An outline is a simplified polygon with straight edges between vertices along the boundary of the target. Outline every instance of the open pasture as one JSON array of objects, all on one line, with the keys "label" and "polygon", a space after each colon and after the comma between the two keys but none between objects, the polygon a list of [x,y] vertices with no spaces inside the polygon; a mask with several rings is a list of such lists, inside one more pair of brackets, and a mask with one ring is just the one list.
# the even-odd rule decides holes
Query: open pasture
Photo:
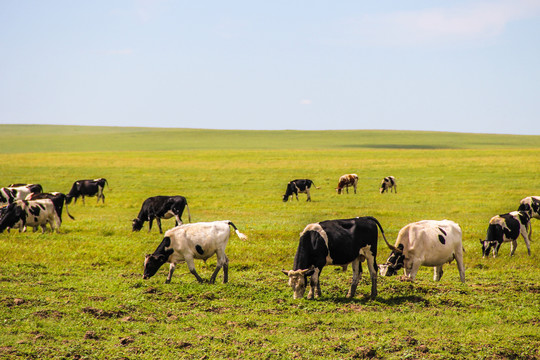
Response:
[{"label": "open pasture", "polygon": [[[540,137],[387,131],[237,131],[1,125],[0,131],[0,186],[20,182],[41,183],[45,191],[68,192],[74,180],[104,177],[109,181],[104,206],[93,197],[69,206],[75,222],[64,215],[60,233],[0,233],[0,358],[117,359],[248,359],[336,359],[367,358],[390,359],[535,359],[540,357],[540,222],[534,219],[530,258],[521,237],[514,257],[509,258],[510,244],[503,244],[498,258],[482,259],[479,239],[484,237],[490,216],[516,210],[522,197],[540,194]],[[307,224],[324,220],[371,215],[380,221],[391,244],[402,226],[423,219],[450,219],[461,225],[465,252],[466,283],[461,285],[455,263],[446,266],[441,282],[433,283],[433,269],[422,267],[414,284],[396,277],[379,278],[379,297],[369,301],[370,280],[366,268],[354,299],[345,299],[352,273],[328,265],[321,274],[322,297],[317,300],[294,300],[281,269],[291,269],[300,233]],[[155,225],[150,234],[146,223],[139,233],[131,232],[131,223],[145,198],[156,195],[182,195],[187,198],[193,222],[231,219],[248,240],[242,241],[232,234],[226,251],[230,260],[229,284],[221,284],[222,272],[214,285],[197,283],[184,264],[179,264],[170,284],[164,284],[169,266],[163,266],[151,280],[142,280],[143,255],[153,252],[162,239]],[[306,194],[299,194],[300,201],[281,202],[288,181],[298,178],[311,178],[320,189],[311,189],[312,202],[306,202]],[[358,194],[336,195],[337,178],[346,172],[359,174]],[[397,177],[398,193],[379,194],[380,181],[389,174]],[[215,258],[195,264],[200,275],[208,280],[215,266]],[[390,252],[379,234],[377,262],[383,264]],[[164,229],[174,226],[173,219],[162,221]]]}]

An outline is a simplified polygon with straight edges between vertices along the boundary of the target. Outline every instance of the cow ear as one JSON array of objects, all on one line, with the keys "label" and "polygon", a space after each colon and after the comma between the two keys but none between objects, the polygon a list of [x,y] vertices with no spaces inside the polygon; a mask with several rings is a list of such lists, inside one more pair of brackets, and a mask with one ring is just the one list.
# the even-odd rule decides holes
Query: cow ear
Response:
[{"label": "cow ear", "polygon": [[286,275],[287,276],[289,276],[289,271],[282,269],[282,271],[281,269],[282,273]]},{"label": "cow ear", "polygon": [[146,254],[145,257],[146,259],[150,257],[152,255],[150,254]]}]

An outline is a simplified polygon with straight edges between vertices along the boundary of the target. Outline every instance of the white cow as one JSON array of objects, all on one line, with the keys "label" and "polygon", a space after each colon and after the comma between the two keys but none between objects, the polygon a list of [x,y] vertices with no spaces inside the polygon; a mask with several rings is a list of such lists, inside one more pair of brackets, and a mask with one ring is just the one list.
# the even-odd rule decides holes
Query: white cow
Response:
[{"label": "white cow", "polygon": [[399,233],[395,244],[396,250],[393,251],[387,261],[384,265],[379,265],[381,276],[388,276],[395,275],[400,268],[403,267],[405,275],[414,280],[418,271],[421,266],[425,266],[434,267],[434,281],[439,281],[443,274],[442,268],[444,264],[456,260],[461,282],[465,282],[465,272],[463,260],[462,233],[461,229],[458,224],[449,220],[425,220],[409,224],[402,228]]},{"label": "white cow", "polygon": [[223,283],[228,283],[228,259],[225,253],[225,249],[229,239],[230,233],[229,225],[233,227],[239,238],[243,240],[248,239],[245,235],[239,232],[235,225],[231,221],[225,220],[224,221],[206,222],[184,224],[173,228],[165,232],[164,237],[161,243],[153,254],[146,255],[144,266],[144,273],[143,278],[147,279],[153,276],[164,263],[169,262],[170,266],[169,272],[166,283],[169,283],[177,263],[186,262],[190,271],[200,283],[204,281],[195,270],[194,259],[199,259],[206,260],[216,254],[217,256],[217,263],[216,268],[210,279],[210,283],[214,283],[219,270],[223,267],[224,277]]},{"label": "white cow", "polygon": [[26,184],[28,185],[20,184],[12,184],[18,186],[12,186],[0,188],[0,205],[5,204],[10,204],[18,200],[23,200],[29,195],[33,193],[38,193],[42,192],[42,187],[38,184]]}]

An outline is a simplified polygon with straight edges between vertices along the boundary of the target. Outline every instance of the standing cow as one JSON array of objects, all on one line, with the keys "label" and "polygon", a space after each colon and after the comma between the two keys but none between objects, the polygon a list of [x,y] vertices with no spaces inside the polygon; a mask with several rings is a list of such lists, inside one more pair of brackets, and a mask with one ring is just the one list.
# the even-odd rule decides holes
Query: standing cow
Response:
[{"label": "standing cow", "polygon": [[42,193],[42,186],[39,184],[13,184],[7,187],[0,188],[0,205],[10,204],[18,200],[23,200],[29,195],[33,193]]},{"label": "standing cow", "polygon": [[0,233],[7,229],[19,227],[19,232],[26,231],[26,227],[33,227],[35,232],[38,226],[42,226],[42,232],[44,233],[46,229],[46,225],[49,224],[53,232],[56,228],[57,233],[61,223],[60,216],[55,205],[51,199],[42,199],[40,200],[18,200],[10,204],[4,212],[0,221]]},{"label": "standing cow", "polygon": [[529,213],[522,211],[514,211],[512,212],[495,216],[491,218],[489,224],[487,232],[487,236],[485,240],[480,240],[482,247],[482,251],[483,257],[488,257],[491,249],[493,249],[493,257],[497,256],[499,249],[503,242],[511,242],[511,251],[510,255],[513,256],[517,246],[517,240],[520,234],[521,234],[525,241],[529,257],[531,254],[530,247],[530,243],[528,235],[528,230],[530,219]]},{"label": "standing cow", "polygon": [[338,185],[336,189],[338,194],[342,193],[343,188],[345,188],[347,193],[348,193],[348,187],[351,186],[354,188],[354,193],[356,194],[358,179],[358,175],[356,174],[345,174],[340,177],[338,181]]},{"label": "standing cow", "polygon": [[72,199],[74,199],[74,204],[80,196],[81,198],[82,196],[83,204],[85,204],[85,196],[92,197],[97,195],[97,204],[101,198],[103,205],[105,197],[103,191],[105,184],[109,185],[105,178],[98,178],[100,179],[88,180],[78,180],[74,182],[70,191],[66,196],[66,204],[70,204]]},{"label": "standing cow", "polygon": [[389,276],[396,275],[399,269],[404,268],[405,275],[414,281],[420,266],[425,266],[434,267],[434,281],[439,281],[443,274],[442,268],[444,264],[456,260],[461,282],[465,282],[465,271],[463,259],[462,234],[461,228],[454,222],[447,220],[438,221],[434,220],[425,220],[409,224],[402,228],[399,233],[393,250],[385,264],[379,266],[381,276]]},{"label": "standing cow", "polygon": [[204,281],[195,270],[194,259],[201,259],[205,261],[216,253],[217,257],[217,263],[216,268],[210,279],[210,283],[214,283],[219,270],[222,268],[224,274],[223,283],[228,283],[228,265],[229,261],[225,253],[225,249],[230,236],[230,231],[229,226],[232,226],[240,239],[244,240],[248,239],[244,234],[240,233],[236,227],[231,221],[225,220],[226,221],[205,222],[188,224],[184,224],[171,229],[166,232],[162,241],[153,254],[146,255],[144,263],[144,270],[143,279],[148,279],[154,275],[164,263],[169,262],[170,267],[166,283],[170,283],[174,271],[177,263],[186,262],[190,271],[200,283]]},{"label": "standing cow", "polygon": [[312,185],[319,190],[319,187],[315,186],[312,180],[308,179],[295,179],[297,180],[290,181],[287,186],[285,194],[283,196],[283,202],[287,202],[289,198],[295,195],[298,202],[298,193],[303,193],[307,194],[307,201],[311,201],[310,193],[310,189]]},{"label": "standing cow", "polygon": [[60,220],[62,220],[62,214],[64,203],[66,207],[66,212],[71,219],[74,220],[76,219],[69,213],[68,205],[66,202],[66,195],[62,193],[58,192],[54,192],[50,193],[33,193],[27,196],[25,200],[33,200],[48,199],[52,200],[53,204],[54,204],[58,214],[59,214]]},{"label": "standing cow", "polygon": [[396,194],[397,192],[397,185],[394,176],[388,176],[383,179],[381,183],[380,189],[380,193],[383,194],[384,192],[388,192],[389,189],[391,193],[393,190]]},{"label": "standing cow", "polygon": [[176,221],[175,227],[183,223],[181,217],[185,208],[187,208],[189,221],[191,223],[191,218],[188,204],[186,198],[182,196],[154,196],[146,199],[143,203],[137,218],[133,219],[132,224],[132,231],[141,231],[145,221],[149,222],[149,232],[151,231],[153,220],[156,219],[160,234],[162,233],[161,220],[159,219],[168,219],[174,216]]},{"label": "standing cow", "polygon": [[377,294],[377,266],[376,261],[378,229],[379,228],[387,245],[392,248],[386,240],[383,229],[377,219],[370,217],[359,217],[351,219],[331,220],[307,225],[301,234],[296,254],[294,259],[293,270],[281,270],[289,279],[289,284],[294,291],[293,298],[298,299],[303,297],[307,284],[307,278],[310,277],[310,290],[308,294],[308,299],[321,296],[319,277],[325,265],[336,265],[343,266],[351,263],[353,271],[352,284],[346,296],[350,298],[354,297],[362,272],[361,263],[366,260],[371,279],[371,298],[375,298]]}]

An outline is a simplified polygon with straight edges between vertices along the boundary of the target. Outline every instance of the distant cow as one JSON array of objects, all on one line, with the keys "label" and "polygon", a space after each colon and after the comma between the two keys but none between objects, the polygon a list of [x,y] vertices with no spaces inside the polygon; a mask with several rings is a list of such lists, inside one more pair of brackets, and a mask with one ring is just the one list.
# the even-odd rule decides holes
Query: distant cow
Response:
[{"label": "distant cow", "polygon": [[371,279],[371,298],[375,298],[377,294],[377,266],[376,262],[378,229],[379,228],[388,246],[392,248],[385,238],[383,229],[377,219],[370,217],[359,217],[351,219],[331,220],[307,225],[301,233],[299,243],[294,260],[293,270],[281,270],[284,274],[288,276],[290,285],[294,291],[293,298],[298,299],[303,297],[307,284],[307,277],[310,277],[310,290],[308,294],[308,299],[321,296],[319,277],[321,272],[325,265],[337,265],[342,266],[352,263],[353,274],[352,283],[347,295],[350,298],[354,297],[362,272],[361,263],[366,260]]},{"label": "distant cow", "polygon": [[285,194],[283,196],[283,202],[287,202],[289,198],[295,195],[298,202],[298,193],[307,193],[307,201],[311,201],[310,193],[310,189],[312,185],[319,190],[319,187],[316,187],[312,180],[308,179],[295,179],[297,180],[290,181],[287,186]]},{"label": "distant cow", "polygon": [[103,178],[92,180],[78,180],[74,182],[70,191],[66,196],[66,204],[70,204],[73,198],[75,204],[79,197],[82,197],[83,203],[85,205],[85,196],[92,197],[97,195],[97,203],[101,199],[103,204],[105,197],[103,191],[106,183],[108,185],[107,179]]},{"label": "distant cow", "polygon": [[58,192],[53,192],[51,193],[33,193],[27,196],[25,200],[31,200],[50,199],[52,200],[56,208],[61,221],[62,219],[62,214],[64,203],[66,204],[66,212],[71,219],[74,220],[76,219],[69,213],[68,206],[66,202],[66,195],[62,193]]},{"label": "distant cow", "polygon": [[153,222],[155,218],[161,235],[162,232],[161,221],[160,219],[168,219],[174,216],[176,221],[175,226],[182,224],[182,220],[181,217],[185,207],[188,211],[189,222],[191,222],[189,207],[184,196],[155,196],[146,199],[143,203],[137,218],[133,219],[132,224],[132,231],[141,231],[145,221],[149,221],[149,233],[151,230]]},{"label": "distant cow", "polygon": [[383,179],[381,183],[380,189],[380,193],[383,194],[384,192],[388,192],[389,189],[391,193],[393,190],[396,194],[397,192],[397,185],[394,176],[388,176]]},{"label": "distant cow", "polygon": [[439,281],[443,274],[442,268],[445,263],[449,263],[455,259],[459,273],[461,282],[465,282],[465,270],[463,260],[462,233],[461,228],[454,222],[447,220],[438,221],[434,220],[425,220],[409,224],[402,228],[399,233],[395,244],[394,249],[384,265],[379,266],[380,272],[382,276],[389,276],[396,275],[399,269],[404,268],[405,275],[414,281],[420,266],[425,266],[434,267],[434,281]]},{"label": "distant cow", "polygon": [[225,220],[226,221],[205,222],[180,225],[167,231],[161,243],[152,255],[146,255],[144,263],[144,270],[143,279],[148,279],[153,276],[164,263],[169,262],[170,267],[166,283],[170,283],[174,271],[177,263],[186,262],[190,271],[200,283],[204,281],[195,270],[194,259],[201,259],[205,261],[216,253],[217,257],[217,263],[216,268],[210,279],[210,283],[214,283],[219,270],[223,267],[224,276],[223,280],[224,284],[228,282],[228,265],[229,261],[225,253],[225,249],[229,239],[230,233],[229,225],[233,227],[236,233],[240,239],[244,240],[248,239],[244,234],[240,233],[236,227],[231,221]]},{"label": "distant cow", "polygon": [[40,200],[18,200],[12,203],[8,206],[0,220],[0,233],[9,228],[19,228],[19,232],[26,231],[26,227],[33,227],[35,232],[38,226],[42,226],[42,232],[44,233],[46,229],[46,225],[49,224],[53,232],[56,228],[57,233],[61,224],[61,220],[54,203],[49,199],[42,199]]},{"label": "distant cow", "polygon": [[524,211],[514,211],[512,212],[495,216],[491,218],[489,224],[487,232],[487,236],[485,240],[481,240],[483,258],[489,256],[489,252],[493,247],[493,257],[497,256],[499,249],[503,242],[511,242],[511,251],[510,255],[513,256],[517,246],[517,240],[520,234],[523,236],[528,251],[528,255],[531,255],[530,247],[530,243],[528,235],[528,230],[530,219],[529,213]]},{"label": "distant cow", "polygon": [[15,201],[20,200],[24,200],[29,194],[34,193],[38,193],[42,192],[42,187],[38,184],[11,184],[16,186],[11,186],[0,188],[0,205],[13,203]]},{"label": "distant cow", "polygon": [[353,186],[354,190],[355,195],[356,194],[358,179],[358,175],[354,174],[347,174],[343,175],[339,178],[338,185],[336,189],[338,194],[342,193],[343,188],[345,188],[348,194],[348,188],[349,186]]}]

